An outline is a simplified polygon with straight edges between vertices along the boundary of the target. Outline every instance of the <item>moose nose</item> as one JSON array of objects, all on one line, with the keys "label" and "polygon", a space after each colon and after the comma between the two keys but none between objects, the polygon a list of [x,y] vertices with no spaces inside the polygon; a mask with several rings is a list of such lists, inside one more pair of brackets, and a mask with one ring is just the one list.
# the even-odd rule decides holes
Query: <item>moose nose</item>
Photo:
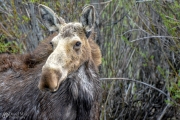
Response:
[{"label": "moose nose", "polygon": [[61,77],[61,73],[57,70],[48,68],[44,68],[46,69],[43,69],[40,81],[39,82],[38,88],[42,91],[47,91],[54,92],[58,90],[59,84],[58,85],[59,81],[59,80]]}]

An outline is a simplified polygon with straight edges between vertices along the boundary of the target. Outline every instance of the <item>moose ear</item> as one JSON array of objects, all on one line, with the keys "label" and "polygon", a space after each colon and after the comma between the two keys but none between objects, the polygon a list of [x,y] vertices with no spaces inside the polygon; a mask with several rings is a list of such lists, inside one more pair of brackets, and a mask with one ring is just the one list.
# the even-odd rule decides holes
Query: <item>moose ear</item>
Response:
[{"label": "moose ear", "polygon": [[40,4],[38,7],[40,16],[41,16],[41,18],[45,25],[48,29],[50,32],[58,30],[62,27],[60,26],[66,23],[65,22],[63,18],[57,16],[52,9],[44,5]]},{"label": "moose ear", "polygon": [[89,37],[92,29],[93,29],[95,21],[95,11],[94,6],[90,5],[88,6],[87,6],[83,9],[82,14],[80,20],[82,24],[86,31],[86,36]]}]

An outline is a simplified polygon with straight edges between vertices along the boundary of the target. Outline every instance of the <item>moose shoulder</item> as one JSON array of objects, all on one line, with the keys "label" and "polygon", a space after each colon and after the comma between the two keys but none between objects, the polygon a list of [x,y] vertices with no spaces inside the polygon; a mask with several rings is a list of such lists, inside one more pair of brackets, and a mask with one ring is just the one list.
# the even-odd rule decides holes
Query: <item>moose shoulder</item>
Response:
[{"label": "moose shoulder", "polygon": [[[93,33],[93,29],[95,18],[95,11],[93,6],[86,6],[83,10],[80,23],[76,22],[66,23],[64,19],[58,16],[48,7],[43,5],[39,5],[39,9],[41,17],[44,23],[49,30],[50,31],[59,31],[59,34],[54,34],[45,40],[31,53],[23,55],[12,55],[4,54],[0,55],[0,108],[1,106],[0,113],[9,113],[18,115],[19,119],[40,119],[47,120],[45,119],[58,120],[99,120],[99,100],[100,86],[98,72],[98,67],[101,63],[101,53],[99,47],[92,39],[92,35],[88,33]],[[15,119],[10,115],[8,116],[0,116],[0,119]]]}]

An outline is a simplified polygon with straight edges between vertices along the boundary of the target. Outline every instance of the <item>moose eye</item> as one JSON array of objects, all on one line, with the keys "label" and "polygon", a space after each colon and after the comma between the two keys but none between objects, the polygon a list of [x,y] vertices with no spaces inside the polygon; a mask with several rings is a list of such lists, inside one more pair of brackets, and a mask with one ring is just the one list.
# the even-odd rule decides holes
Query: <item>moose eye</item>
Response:
[{"label": "moose eye", "polygon": [[54,46],[52,42],[49,43],[53,49]]},{"label": "moose eye", "polygon": [[78,43],[77,41],[75,45],[78,47],[81,45],[81,42],[78,41]]},{"label": "moose eye", "polygon": [[79,41],[77,41],[74,46],[74,49],[77,50],[80,48],[81,44],[81,42]]}]

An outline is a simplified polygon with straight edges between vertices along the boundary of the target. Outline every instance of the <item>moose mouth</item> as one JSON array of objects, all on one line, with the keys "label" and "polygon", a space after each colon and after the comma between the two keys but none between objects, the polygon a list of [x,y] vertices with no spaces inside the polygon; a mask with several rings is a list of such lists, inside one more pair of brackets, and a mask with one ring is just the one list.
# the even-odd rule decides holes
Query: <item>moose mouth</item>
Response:
[{"label": "moose mouth", "polygon": [[59,88],[60,84],[65,80],[67,76],[67,73],[64,69],[61,73],[60,71],[62,70],[57,70],[50,68],[52,69],[48,68],[44,68],[43,66],[42,73],[39,83],[38,87],[41,91],[45,91],[56,92]]}]

